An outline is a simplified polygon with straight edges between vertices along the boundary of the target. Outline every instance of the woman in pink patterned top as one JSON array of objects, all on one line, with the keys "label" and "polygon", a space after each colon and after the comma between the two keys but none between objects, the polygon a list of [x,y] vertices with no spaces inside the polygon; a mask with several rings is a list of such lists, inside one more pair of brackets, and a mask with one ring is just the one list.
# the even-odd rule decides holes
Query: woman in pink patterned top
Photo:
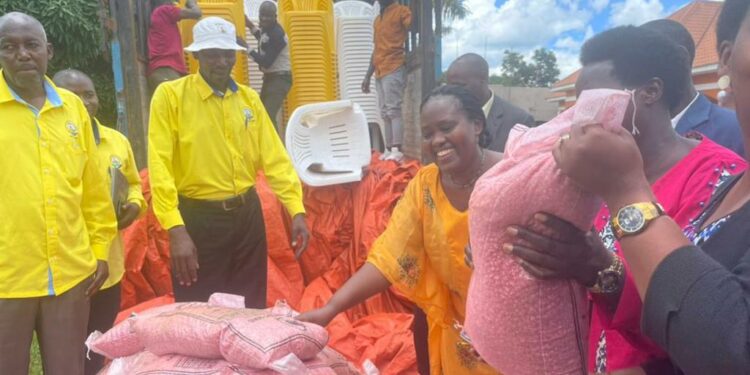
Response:
[{"label": "woman in pink patterned top", "polygon": [[[656,196],[668,215],[684,228],[699,215],[724,177],[741,172],[746,166],[745,161],[733,152],[697,134],[689,138],[680,137],[671,126],[670,110],[678,99],[687,67],[684,51],[664,37],[652,31],[633,27],[620,27],[602,33],[587,41],[581,52],[582,70],[576,85],[577,92],[587,89],[608,88],[635,90],[635,125],[639,132],[635,137],[641,153],[646,173]],[[595,232],[583,234],[572,226],[548,215],[542,215],[543,220],[526,228],[512,227],[519,240],[511,244],[512,252],[530,274],[542,278],[572,278],[590,288],[590,297],[593,303],[589,341],[589,371],[594,373],[651,374],[669,373],[672,367],[666,354],[640,332],[641,303],[627,265],[622,257],[610,223],[610,213],[605,205],[595,221]],[[539,233],[552,229],[563,241],[556,241]]]}]

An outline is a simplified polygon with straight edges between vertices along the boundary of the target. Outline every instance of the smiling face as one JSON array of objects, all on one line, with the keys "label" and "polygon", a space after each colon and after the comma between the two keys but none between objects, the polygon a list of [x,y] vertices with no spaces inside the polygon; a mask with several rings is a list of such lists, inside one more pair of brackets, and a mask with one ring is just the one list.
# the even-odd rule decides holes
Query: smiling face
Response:
[{"label": "smiling face", "polygon": [[480,134],[482,130],[482,125],[480,121],[471,121],[460,107],[460,102],[452,96],[437,96],[430,99],[423,107],[421,113],[421,130],[423,138],[423,153],[432,157],[441,171],[445,173],[453,174],[470,169],[472,162],[479,150],[478,143]]},{"label": "smiling face", "polygon": [[52,47],[47,41],[42,26],[29,17],[16,16],[4,19],[0,24],[0,65],[3,69],[5,77],[11,85],[17,88],[31,88],[43,84],[48,62],[52,55]]}]

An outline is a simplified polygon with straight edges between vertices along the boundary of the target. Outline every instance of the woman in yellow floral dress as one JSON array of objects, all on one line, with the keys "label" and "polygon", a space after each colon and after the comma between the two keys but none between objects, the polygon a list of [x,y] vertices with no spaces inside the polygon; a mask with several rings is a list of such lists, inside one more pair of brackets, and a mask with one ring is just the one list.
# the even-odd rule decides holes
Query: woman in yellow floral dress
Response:
[{"label": "woman in yellow floral dress", "polygon": [[339,313],[393,286],[421,308],[427,316],[428,330],[428,346],[431,374],[493,374],[497,373],[479,359],[469,344],[460,337],[460,327],[464,319],[466,299],[471,270],[466,264],[464,250],[468,243],[468,203],[475,181],[488,169],[500,160],[502,155],[482,148],[489,143],[482,106],[466,89],[458,86],[442,86],[433,91],[421,105],[421,129],[423,137],[423,153],[430,156],[436,162],[422,168],[410,183],[395,209],[384,233],[376,240],[365,264],[332,298],[323,308],[301,314],[299,319],[325,326]]}]

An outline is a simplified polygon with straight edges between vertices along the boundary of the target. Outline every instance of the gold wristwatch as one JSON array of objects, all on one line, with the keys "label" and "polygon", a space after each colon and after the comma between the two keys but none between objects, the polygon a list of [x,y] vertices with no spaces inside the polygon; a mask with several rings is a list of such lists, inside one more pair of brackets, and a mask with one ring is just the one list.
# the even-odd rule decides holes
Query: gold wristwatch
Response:
[{"label": "gold wristwatch", "polygon": [[653,202],[636,203],[622,207],[612,219],[611,222],[615,236],[618,240],[626,236],[638,234],[644,230],[651,221],[666,213],[663,208],[659,203]]},{"label": "gold wristwatch", "polygon": [[619,256],[613,254],[612,256],[613,260],[611,265],[607,268],[598,272],[596,283],[587,289],[592,293],[601,294],[608,294],[613,293],[619,290],[623,284],[624,276],[624,265]]}]

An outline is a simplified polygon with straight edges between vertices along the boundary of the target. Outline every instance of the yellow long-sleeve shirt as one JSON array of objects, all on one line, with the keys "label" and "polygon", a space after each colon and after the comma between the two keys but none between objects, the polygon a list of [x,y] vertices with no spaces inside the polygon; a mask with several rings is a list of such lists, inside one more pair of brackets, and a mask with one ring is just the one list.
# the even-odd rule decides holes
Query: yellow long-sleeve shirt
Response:
[{"label": "yellow long-sleeve shirt", "polygon": [[148,163],[152,189],[154,211],[163,228],[167,229],[184,224],[178,208],[178,195],[201,200],[222,200],[244,193],[255,184],[257,173],[262,170],[267,178],[270,186],[292,216],[304,212],[301,183],[257,93],[248,87],[232,83],[226,93],[216,93],[205,81],[200,74],[193,74],[174,81],[162,83],[152,97],[148,138],[149,146]]},{"label": "yellow long-sleeve shirt", "polygon": [[[129,186],[127,202],[137,204],[140,209],[139,216],[145,215],[147,205],[142,193],[141,182],[130,143],[126,137],[116,130],[101,125],[97,119],[95,119],[100,141],[97,148],[99,163],[105,172],[107,187],[111,187],[111,177],[108,170],[112,168],[120,170],[126,178]],[[109,276],[103,285],[102,289],[108,288],[116,284],[121,280],[124,273],[124,250],[121,236],[117,233],[114,238],[110,247],[108,256]]]},{"label": "yellow long-sleeve shirt", "polygon": [[0,282],[0,298],[26,298],[61,294],[75,286],[94,273],[97,259],[106,260],[110,243],[116,232],[116,220],[110,197],[104,184],[104,173],[97,160],[95,143],[88,113],[80,99],[69,91],[57,88],[48,79],[45,84],[47,97],[42,109],[37,109],[28,104],[10,89],[0,69],[0,110],[3,126],[0,132],[0,218]]}]

